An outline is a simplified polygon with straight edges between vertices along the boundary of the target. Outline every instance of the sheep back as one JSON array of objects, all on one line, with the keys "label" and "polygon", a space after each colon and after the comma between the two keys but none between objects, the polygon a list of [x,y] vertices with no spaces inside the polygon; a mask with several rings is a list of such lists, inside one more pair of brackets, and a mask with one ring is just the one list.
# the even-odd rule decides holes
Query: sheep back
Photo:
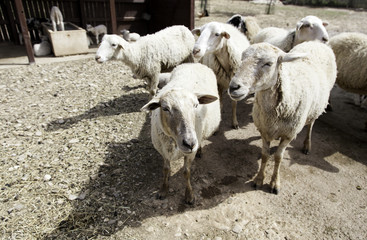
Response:
[{"label": "sheep back", "polygon": [[[190,30],[184,26],[172,26],[164,29],[153,34],[141,37],[138,41],[130,44],[131,48],[129,47],[130,51],[124,55],[134,56],[135,62],[127,62],[137,76],[142,77],[149,77],[162,71],[171,69],[186,60],[190,59],[195,40]],[[138,54],[138,57],[133,55]]]},{"label": "sheep back", "polygon": [[347,91],[360,94],[367,94],[367,68],[365,67],[367,63],[367,35],[361,33],[351,32],[349,33],[342,33],[335,36],[330,39],[329,43],[335,54],[338,71],[336,82],[340,87]]},{"label": "sheep back", "polygon": [[[307,57],[289,62],[283,62],[279,68],[277,83],[276,82],[277,91],[270,89],[263,91],[257,92],[253,108],[253,119],[255,124],[263,136],[267,136],[268,140],[272,140],[281,137],[295,138],[297,134],[301,131],[303,127],[319,117],[324,111],[328,103],[330,92],[335,82],[336,76],[336,68],[335,57],[332,51],[327,45],[317,42],[305,42],[293,48],[290,53],[307,53]],[[274,102],[270,99],[278,99]]]},{"label": "sheep back", "polygon": [[258,33],[252,40],[251,42],[254,43],[267,42],[281,49],[286,52],[288,52],[292,49],[294,41],[295,35],[295,30],[287,30],[282,28],[272,27],[261,29]]}]

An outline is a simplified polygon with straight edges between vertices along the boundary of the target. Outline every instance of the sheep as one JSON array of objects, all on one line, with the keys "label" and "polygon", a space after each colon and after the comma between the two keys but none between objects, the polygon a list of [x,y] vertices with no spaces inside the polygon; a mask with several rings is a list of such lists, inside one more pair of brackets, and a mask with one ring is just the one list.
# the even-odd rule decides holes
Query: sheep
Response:
[{"label": "sheep", "polygon": [[[241,53],[249,46],[249,42],[245,35],[244,35],[233,26],[229,24],[216,22],[210,22],[199,28],[192,30],[193,34],[200,35],[195,44],[193,51],[194,57],[200,59],[200,62],[208,66],[213,70],[217,77],[219,94],[220,96],[221,106],[223,101],[223,92],[227,90],[231,79],[241,64]],[[236,101],[232,101],[232,125],[234,128],[238,128],[238,123],[236,113]]]},{"label": "sheep", "polygon": [[318,40],[326,43],[329,39],[328,34],[325,27],[329,24],[315,16],[306,16],[298,22],[295,29],[291,30],[287,30],[280,28],[272,27],[264,28],[252,39],[251,43],[255,43],[266,42],[270,43],[286,52],[288,52],[295,46],[303,42],[308,41]]},{"label": "sheep", "polygon": [[[366,67],[361,67],[367,65],[367,35],[362,33],[352,32],[345,32],[332,37],[329,42],[329,44],[333,50],[335,55],[337,64],[338,72],[336,82],[338,86],[346,91],[351,92],[357,94],[354,98],[355,104],[359,105],[363,108],[367,108],[367,100],[363,98],[363,95],[367,94],[367,71]],[[365,125],[365,130],[367,130],[367,121]]]},{"label": "sheep", "polygon": [[261,28],[258,24],[256,18],[251,16],[247,16],[245,17],[238,14],[234,14],[227,22],[227,23],[232,25],[238,28],[241,32],[245,34],[249,41],[251,41],[257,34],[261,29]]},{"label": "sheep", "polygon": [[252,113],[254,123],[261,135],[262,141],[262,158],[260,170],[254,180],[254,187],[262,186],[264,178],[266,164],[270,156],[270,144],[272,140],[280,139],[280,143],[274,156],[275,160],[274,171],[270,182],[271,192],[277,194],[280,188],[279,168],[287,145],[292,141],[305,125],[309,126],[302,153],[308,154],[311,150],[311,133],[314,122],[323,112],[328,103],[328,99],[336,78],[336,66],[335,57],[330,47],[317,41],[309,41],[296,46],[288,53],[268,43],[260,43],[251,45],[242,55],[242,63],[240,69],[232,79],[228,91],[231,98],[237,101],[244,99],[250,93],[255,93],[254,103]]},{"label": "sheep", "polygon": [[99,35],[100,35],[104,34],[103,35],[107,34],[107,27],[105,25],[101,24],[94,27],[92,25],[88,24],[87,23],[86,28],[87,32],[91,32],[96,38],[96,42],[98,46],[99,42]]},{"label": "sheep", "polygon": [[52,22],[53,30],[54,32],[58,31],[58,28],[60,31],[64,31],[65,29],[64,27],[63,16],[60,10],[57,6],[53,6],[51,9],[50,14],[50,18]]},{"label": "sheep", "polygon": [[34,44],[33,47],[33,49],[35,56],[46,56],[52,53],[52,48],[47,36],[41,36],[41,38],[42,42],[38,44]]},{"label": "sheep", "polygon": [[195,41],[194,37],[186,26],[176,26],[168,27],[153,34],[141,37],[139,41],[128,43],[123,38],[116,35],[105,35],[100,46],[97,51],[95,59],[98,63],[102,63],[111,59],[119,59],[129,66],[135,75],[140,78],[148,78],[148,86],[151,96],[155,95],[159,81],[159,75],[161,71],[167,71],[184,62],[193,62],[192,51]]},{"label": "sheep", "polygon": [[124,39],[128,42],[133,42],[137,41],[140,37],[141,36],[137,33],[130,33],[130,31],[125,29],[126,30],[121,30],[121,33]]},{"label": "sheep", "polygon": [[345,32],[347,33],[342,33],[335,36],[330,39],[329,44],[333,50],[334,54],[335,54],[338,70],[337,78],[336,82],[338,86],[347,91],[359,94],[367,94],[367,68],[363,67],[356,68],[356,66],[365,66],[367,63],[367,35],[362,33],[352,32]]},{"label": "sheep", "polygon": [[205,66],[199,63],[184,63],[174,68],[172,72],[170,80],[167,84],[151,101],[141,108],[142,111],[152,111],[151,118],[151,136],[153,145],[163,158],[163,183],[156,197],[163,200],[167,195],[169,187],[170,166],[170,162],[184,157],[184,175],[186,179],[185,203],[193,204],[195,199],[190,181],[190,166],[196,155],[200,150],[202,141],[208,138],[218,130],[221,118],[219,101],[215,101],[219,98],[217,87],[216,78],[212,70]]}]

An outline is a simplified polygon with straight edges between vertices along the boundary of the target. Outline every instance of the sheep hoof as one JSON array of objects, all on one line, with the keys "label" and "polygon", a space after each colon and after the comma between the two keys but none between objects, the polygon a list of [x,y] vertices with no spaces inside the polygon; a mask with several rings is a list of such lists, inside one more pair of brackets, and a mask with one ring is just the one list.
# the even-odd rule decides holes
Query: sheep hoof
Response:
[{"label": "sheep hoof", "polygon": [[306,148],[302,149],[302,151],[305,155],[309,155],[310,153],[311,152],[307,149]]},{"label": "sheep hoof", "polygon": [[165,199],[167,195],[167,191],[165,191],[161,190],[157,193],[156,198],[160,200],[164,200]]},{"label": "sheep hoof", "polygon": [[278,195],[279,191],[280,190],[276,187],[272,188],[270,192],[276,195]]},{"label": "sheep hoof", "polygon": [[252,182],[251,186],[253,186],[251,187],[257,190],[261,187],[260,185],[255,183],[255,182],[256,181]]},{"label": "sheep hoof", "polygon": [[195,198],[192,192],[193,191],[190,191],[186,189],[185,196],[185,203],[190,205],[194,205],[195,201]]},{"label": "sheep hoof", "polygon": [[201,158],[202,152],[201,148],[200,147],[196,153],[195,157],[197,158]]},{"label": "sheep hoof", "polygon": [[189,205],[194,205],[196,200],[195,197],[192,197],[188,199],[185,197],[185,203]]},{"label": "sheep hoof", "polygon": [[233,124],[233,128],[235,129],[239,129],[239,125],[237,124]]}]

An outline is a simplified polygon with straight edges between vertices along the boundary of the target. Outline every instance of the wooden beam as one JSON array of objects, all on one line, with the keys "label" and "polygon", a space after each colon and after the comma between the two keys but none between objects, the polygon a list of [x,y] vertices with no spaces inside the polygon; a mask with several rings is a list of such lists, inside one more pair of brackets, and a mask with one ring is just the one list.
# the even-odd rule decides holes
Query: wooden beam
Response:
[{"label": "wooden beam", "polygon": [[30,38],[30,36],[28,33],[28,29],[27,27],[25,15],[23,5],[21,0],[15,0],[16,10],[20,24],[23,38],[26,49],[27,54],[28,56],[29,64],[34,64],[35,62],[35,60],[32,46]]},{"label": "wooden beam", "polygon": [[110,6],[111,18],[112,32],[113,34],[117,34],[117,28],[116,13],[116,9],[115,0],[110,0]]},{"label": "wooden beam", "polygon": [[194,6],[195,2],[194,0],[190,0],[190,9],[189,20],[190,18],[189,22],[189,26],[190,30],[194,29],[195,25],[194,27],[195,23],[195,14],[194,10],[195,8]]}]

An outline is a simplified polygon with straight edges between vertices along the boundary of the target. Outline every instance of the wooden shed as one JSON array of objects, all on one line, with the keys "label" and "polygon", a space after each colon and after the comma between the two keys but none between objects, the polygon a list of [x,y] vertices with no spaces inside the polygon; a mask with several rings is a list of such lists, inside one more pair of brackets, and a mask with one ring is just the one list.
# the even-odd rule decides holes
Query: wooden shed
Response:
[{"label": "wooden shed", "polygon": [[26,19],[35,18],[49,18],[49,12],[52,6],[58,6],[63,14],[64,22],[70,22],[84,29],[87,24],[95,25],[102,24],[106,25],[109,33],[117,33],[122,29],[128,29],[141,35],[152,33],[171,25],[184,25],[191,29],[194,27],[194,0],[0,0],[0,42],[12,42],[16,44],[20,44],[20,35],[23,36],[24,42],[30,62],[34,62],[31,40],[37,39],[36,32],[28,31]]}]

